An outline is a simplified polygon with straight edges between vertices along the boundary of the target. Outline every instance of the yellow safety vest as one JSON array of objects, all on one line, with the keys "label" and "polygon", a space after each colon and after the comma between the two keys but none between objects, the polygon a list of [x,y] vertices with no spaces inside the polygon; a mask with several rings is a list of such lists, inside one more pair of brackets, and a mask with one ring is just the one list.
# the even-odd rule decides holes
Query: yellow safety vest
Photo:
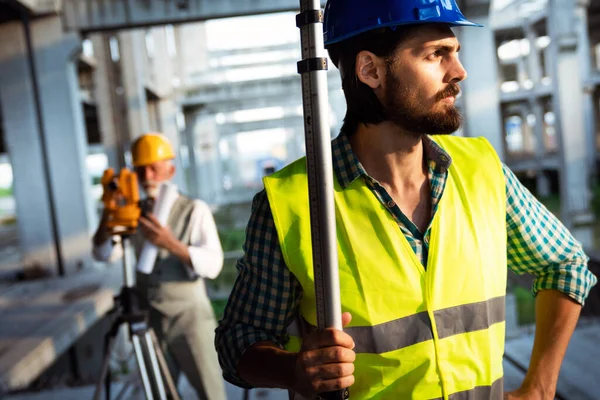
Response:
[{"label": "yellow safety vest", "polygon": [[[356,342],[355,383],[349,390],[353,399],[502,399],[503,359],[505,331],[505,301],[507,269],[505,178],[497,154],[485,139],[435,136],[434,140],[448,152],[452,159],[443,195],[432,223],[427,269],[422,265],[390,213],[375,196],[362,179],[357,179],[344,189],[335,180],[336,225],[342,311],[352,313],[352,322],[345,330]],[[316,327],[316,313],[305,159],[300,159],[264,180],[285,262],[304,290],[298,312],[305,321]],[[286,349],[298,352],[300,339],[292,337]]]}]

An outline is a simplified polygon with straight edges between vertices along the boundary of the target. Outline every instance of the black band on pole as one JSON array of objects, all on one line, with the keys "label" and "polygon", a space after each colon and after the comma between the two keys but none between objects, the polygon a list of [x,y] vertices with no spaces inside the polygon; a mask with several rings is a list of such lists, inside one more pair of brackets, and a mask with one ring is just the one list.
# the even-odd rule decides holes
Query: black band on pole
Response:
[{"label": "black band on pole", "polygon": [[303,74],[309,72],[324,70],[328,70],[328,63],[327,58],[321,57],[311,58],[302,60],[297,63],[298,74]]},{"label": "black band on pole", "polygon": [[320,10],[309,10],[296,15],[296,25],[299,29],[307,25],[312,24],[319,23],[323,23],[324,18],[323,17],[323,12]]}]

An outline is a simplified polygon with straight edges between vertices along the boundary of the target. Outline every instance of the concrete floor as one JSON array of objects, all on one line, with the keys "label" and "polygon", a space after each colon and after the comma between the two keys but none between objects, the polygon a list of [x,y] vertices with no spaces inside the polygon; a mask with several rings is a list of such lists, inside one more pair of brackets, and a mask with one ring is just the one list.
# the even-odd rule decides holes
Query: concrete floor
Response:
[{"label": "concrete floor", "polygon": [[[90,386],[75,388],[64,388],[36,393],[24,393],[3,397],[3,400],[84,400],[93,398],[94,391],[94,387]],[[287,400],[288,396],[287,391],[272,389],[252,389],[249,394],[249,400]],[[196,400],[197,396],[185,377],[181,378],[178,387],[183,400]],[[244,390],[225,382],[227,400],[244,400]],[[130,386],[125,395],[120,399],[127,400],[144,400],[144,396],[140,389]],[[119,393],[124,386],[120,382],[113,385],[111,398],[116,400]]]}]

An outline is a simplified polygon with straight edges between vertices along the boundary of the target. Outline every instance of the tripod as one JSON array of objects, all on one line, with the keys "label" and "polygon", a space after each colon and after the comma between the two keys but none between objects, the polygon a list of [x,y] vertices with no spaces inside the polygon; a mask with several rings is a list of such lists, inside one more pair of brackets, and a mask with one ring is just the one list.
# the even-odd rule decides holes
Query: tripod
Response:
[{"label": "tripod", "polygon": [[94,400],[100,400],[103,382],[105,387],[106,399],[110,400],[111,376],[109,366],[110,356],[112,352],[119,329],[122,324],[127,324],[130,338],[132,343],[145,395],[147,400],[180,400],[179,396],[153,329],[148,324],[148,312],[139,307],[143,301],[134,287],[133,271],[127,260],[127,249],[128,235],[121,234],[123,254],[124,284],[119,295],[115,296],[115,305],[111,313],[115,313],[116,317],[109,331],[105,336],[104,343],[104,357],[100,376],[97,382],[94,396]]}]

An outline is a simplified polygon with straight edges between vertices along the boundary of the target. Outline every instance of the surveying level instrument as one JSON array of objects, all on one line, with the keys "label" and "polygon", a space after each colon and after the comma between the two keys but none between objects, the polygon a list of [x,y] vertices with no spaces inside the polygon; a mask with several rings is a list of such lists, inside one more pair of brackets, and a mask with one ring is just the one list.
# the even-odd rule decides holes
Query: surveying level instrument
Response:
[{"label": "surveying level instrument", "polygon": [[107,169],[104,174],[102,181],[104,192],[102,198],[107,213],[107,225],[112,234],[117,234],[121,237],[124,284],[119,295],[115,297],[115,305],[111,313],[116,315],[110,330],[105,336],[104,343],[104,357],[99,378],[96,385],[94,400],[100,400],[103,383],[105,388],[106,399],[110,400],[111,376],[109,365],[111,354],[121,325],[126,324],[128,328],[128,335],[131,340],[144,392],[147,400],[180,400],[175,384],[173,380],[153,329],[148,324],[148,306],[135,288],[134,273],[132,266],[128,259],[129,236],[137,230],[138,220],[142,212],[139,200],[139,191],[137,177],[134,172],[124,169],[116,176],[113,169]]},{"label": "surveying level instrument", "polygon": [[104,208],[107,213],[107,219],[106,224],[111,233],[116,234],[132,234],[136,231],[141,213],[138,183],[136,174],[128,169],[121,170],[119,174],[115,174],[115,172],[112,168],[108,168],[104,173],[101,182],[103,189],[102,201],[104,204]]},{"label": "surveying level instrument", "polygon": [[[298,73],[301,74],[303,103],[310,220],[318,329],[333,328],[342,330],[340,291],[335,220],[334,191],[330,130],[328,112],[327,60],[325,53],[323,34],[323,13],[319,0],[300,0],[300,13],[296,17],[296,24],[301,33],[302,60],[298,62]],[[348,388],[333,392],[320,394],[321,398],[341,400],[350,398]]]}]

